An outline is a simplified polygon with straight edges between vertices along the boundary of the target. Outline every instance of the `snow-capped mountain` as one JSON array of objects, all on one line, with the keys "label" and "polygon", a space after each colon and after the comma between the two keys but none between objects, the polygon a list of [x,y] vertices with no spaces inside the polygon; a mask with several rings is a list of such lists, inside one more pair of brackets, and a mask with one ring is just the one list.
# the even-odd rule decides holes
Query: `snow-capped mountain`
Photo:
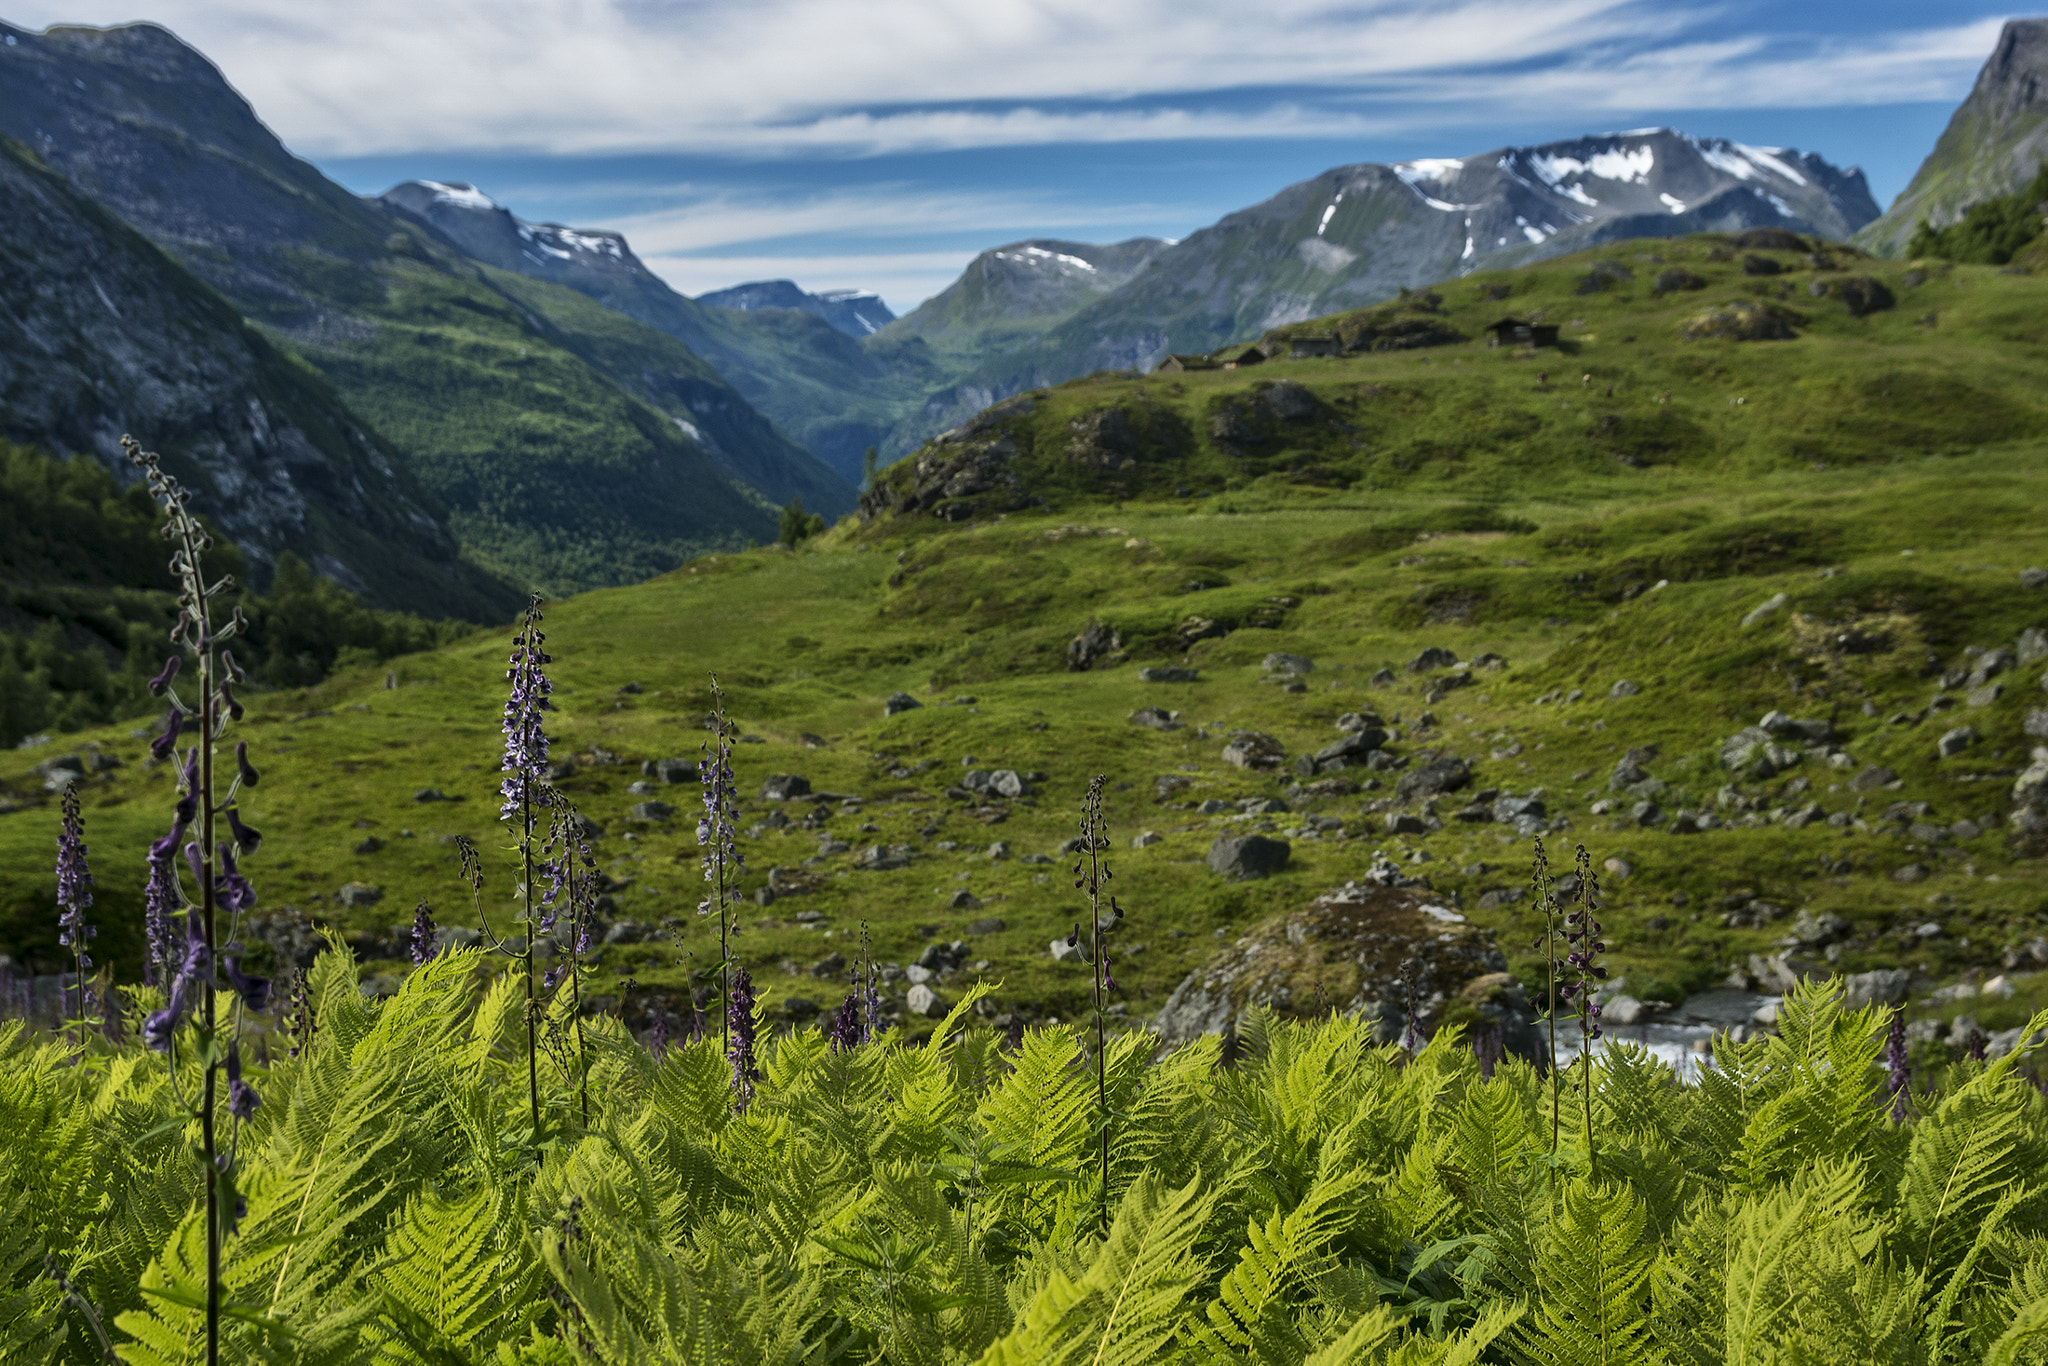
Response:
[{"label": "snow-capped mountain", "polygon": [[1036,340],[966,379],[967,392],[996,396],[1104,368],[1149,367],[1169,352],[1204,351],[1285,324],[1376,302],[1413,287],[1568,253],[1604,241],[1771,225],[1833,239],[1845,238],[1878,214],[1860,169],[1840,170],[1814,154],[1701,137],[1658,128],[1389,165],[1360,164],[1334,168],[1154,252],[1126,283],[1082,307]]},{"label": "snow-capped mountain", "polygon": [[629,249],[622,234],[600,230],[578,230],[551,223],[533,223],[519,218],[472,185],[421,180],[401,183],[379,197],[380,204],[427,221],[470,256],[504,268],[574,286],[573,277],[593,272],[614,273],[645,269]]},{"label": "snow-capped mountain", "polygon": [[770,308],[795,309],[817,316],[842,333],[856,338],[871,335],[896,317],[875,292],[852,289],[807,292],[788,279],[747,283],[695,296],[698,303],[711,307],[744,312]]}]

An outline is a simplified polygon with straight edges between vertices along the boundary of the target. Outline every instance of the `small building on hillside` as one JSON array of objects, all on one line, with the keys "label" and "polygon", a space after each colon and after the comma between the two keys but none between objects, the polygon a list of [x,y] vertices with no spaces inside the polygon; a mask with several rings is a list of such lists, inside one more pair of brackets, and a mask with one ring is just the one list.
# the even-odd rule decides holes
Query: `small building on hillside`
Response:
[{"label": "small building on hillside", "polygon": [[1342,340],[1336,336],[1297,336],[1289,339],[1289,359],[1298,359],[1341,356],[1343,350]]},{"label": "small building on hillside", "polygon": [[1175,354],[1170,354],[1156,368],[1155,373],[1178,373],[1222,368],[1220,362],[1205,354]]},{"label": "small building on hillside", "polygon": [[1539,324],[1512,318],[1503,318],[1487,328],[1493,334],[1489,346],[1556,347],[1559,343],[1559,327],[1555,325]]},{"label": "small building on hillside", "polygon": [[1265,351],[1258,344],[1247,344],[1223,349],[1213,353],[1213,358],[1226,370],[1233,370],[1263,363],[1267,358]]}]

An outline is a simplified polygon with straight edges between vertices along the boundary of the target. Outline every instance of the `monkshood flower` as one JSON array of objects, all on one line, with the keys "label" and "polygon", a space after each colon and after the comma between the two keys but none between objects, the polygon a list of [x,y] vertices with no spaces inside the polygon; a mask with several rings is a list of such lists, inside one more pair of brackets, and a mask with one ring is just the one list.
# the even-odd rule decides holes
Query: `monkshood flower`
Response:
[{"label": "monkshood flower", "polygon": [[237,741],[236,754],[239,780],[243,786],[253,787],[259,784],[260,774],[250,763],[247,756],[247,741]]},{"label": "monkshood flower", "polygon": [[83,912],[93,904],[93,878],[88,865],[88,850],[83,838],[79,796],[76,785],[67,785],[62,800],[62,814],[56,866],[58,903],[61,908],[59,942],[74,953],[79,971],[82,1015],[83,976],[93,965],[85,950],[85,942],[97,936],[96,928],[86,923]]},{"label": "monkshood flower", "polygon": [[309,991],[308,974],[302,969],[295,969],[281,1024],[289,1040],[288,1057],[298,1059],[312,1042],[316,1027]]},{"label": "monkshood flower", "polygon": [[166,714],[164,731],[153,740],[151,747],[152,756],[159,761],[169,758],[174,750],[184,721],[188,718],[180,708],[173,706]]},{"label": "monkshood flower", "polygon": [[1887,1073],[1885,1087],[1889,1102],[1889,1116],[1896,1122],[1903,1122],[1909,1117],[1911,1073],[1903,1009],[1895,1007],[1890,1014],[1884,1058]]},{"label": "monkshood flower", "polygon": [[409,937],[409,947],[411,958],[415,966],[423,965],[435,956],[437,930],[428,903],[423,899],[417,904]]},{"label": "monkshood flower", "polygon": [[175,950],[171,917],[183,907],[173,861],[177,840],[183,836],[179,828],[171,836],[152,845],[147,865],[148,874],[144,892],[145,980],[150,985],[157,985]]},{"label": "monkshood flower", "polygon": [[182,666],[182,655],[174,654],[167,658],[160,673],[148,681],[147,687],[152,696],[163,697]]},{"label": "monkshood flower", "polygon": [[249,1009],[260,1011],[268,1006],[271,984],[270,979],[245,974],[241,969],[241,947],[238,943],[225,946],[221,953],[221,963],[231,986]]},{"label": "monkshood flower", "polygon": [[216,878],[216,904],[234,915],[252,908],[257,904],[256,894],[236,865],[235,846],[227,841],[216,844],[216,856],[220,871]]},{"label": "monkshood flower", "polygon": [[848,993],[839,1008],[834,1012],[825,1029],[825,1038],[834,1052],[849,1052],[864,1041],[861,1017],[861,1004],[857,993]]},{"label": "monkshood flower", "polygon": [[185,918],[187,932],[183,952],[173,974],[164,1007],[146,1017],[142,1032],[145,1045],[155,1052],[168,1052],[175,1032],[185,1019],[203,979],[211,980],[212,954],[205,940],[203,929],[196,914],[188,914]]},{"label": "monkshood flower", "polygon": [[543,727],[542,713],[550,708],[551,684],[543,668],[552,660],[544,651],[539,596],[533,596],[514,642],[505,677],[511,685],[503,713],[504,744],[501,818],[519,816],[524,806],[547,806],[549,800],[542,789],[549,758],[549,739]]},{"label": "monkshood flower", "polygon": [[225,1066],[225,1072],[228,1083],[228,1110],[233,1117],[244,1122],[251,1120],[256,1109],[261,1102],[257,1093],[242,1077],[238,1044],[232,1044],[228,1051]]},{"label": "monkshood flower", "polygon": [[262,838],[261,832],[242,823],[236,806],[229,805],[224,812],[230,827],[234,845],[244,854],[255,853],[260,846]]},{"label": "monkshood flower", "polygon": [[754,993],[750,974],[745,967],[735,969],[732,979],[728,1004],[728,1058],[732,1067],[736,1110],[743,1114],[753,1098],[756,1075]]}]

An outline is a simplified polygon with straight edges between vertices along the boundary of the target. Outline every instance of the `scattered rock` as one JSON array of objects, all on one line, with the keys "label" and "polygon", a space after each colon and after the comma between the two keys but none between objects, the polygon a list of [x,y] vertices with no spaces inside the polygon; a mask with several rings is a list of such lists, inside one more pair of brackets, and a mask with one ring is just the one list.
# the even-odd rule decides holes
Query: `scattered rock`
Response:
[{"label": "scattered rock", "polygon": [[381,902],[383,893],[380,887],[362,882],[350,882],[341,886],[337,896],[344,906],[355,908],[372,906]]},{"label": "scattered rock", "polygon": [[1770,340],[1788,340],[1796,337],[1795,325],[1804,320],[1797,313],[1777,305],[1748,300],[1740,300],[1703,311],[1687,319],[1680,327],[1680,336],[1686,340],[1720,339],[1740,342]]},{"label": "scattered rock", "polygon": [[1422,817],[1409,813],[1388,813],[1385,818],[1385,831],[1389,834],[1428,834],[1429,827]]},{"label": "scattered rock", "polygon": [[1658,273],[1653,282],[1653,293],[1659,295],[1676,292],[1704,289],[1707,283],[1705,278],[1683,268],[1672,268]]},{"label": "scattered rock", "polygon": [[1895,771],[1885,767],[1872,765],[1864,768],[1848,782],[1850,790],[1858,792],[1866,792],[1882,788],[1899,780]]},{"label": "scattered rock", "polygon": [[1163,836],[1157,832],[1147,830],[1132,838],[1131,844],[1134,849],[1141,849],[1150,847],[1163,841]]},{"label": "scattered rock", "polygon": [[1454,652],[1440,647],[1430,647],[1425,649],[1406,666],[1409,673],[1419,673],[1450,668],[1458,662]]},{"label": "scattered rock", "polygon": [[1339,716],[1334,724],[1337,729],[1348,734],[1383,728],[1384,722],[1379,715],[1367,712],[1350,712]]},{"label": "scattered rock", "polygon": [[1911,971],[1903,968],[1877,970],[1849,975],[1844,980],[1845,995],[1844,1006],[1850,1009],[1859,1009],[1870,1004],[1899,1005],[1907,999],[1911,984]]},{"label": "scattered rock", "polygon": [[1979,734],[1973,726],[1960,726],[1943,733],[1937,744],[1938,754],[1941,758],[1953,757],[1974,745],[1979,738]]},{"label": "scattered rock", "polygon": [[2015,643],[2014,653],[2018,666],[2024,666],[2048,657],[2048,632],[2038,628],[2029,628],[2020,634]]},{"label": "scattered rock", "polygon": [[655,799],[634,804],[630,809],[630,815],[633,820],[643,822],[660,822],[669,819],[674,813],[674,807]]},{"label": "scattered rock", "polygon": [[885,700],[884,707],[885,716],[893,716],[914,709],[920,709],[923,704],[906,692],[899,691],[891,695]]},{"label": "scattered rock", "polygon": [[810,976],[821,979],[836,979],[846,970],[847,961],[840,953],[834,952],[812,964],[806,970]]},{"label": "scattered rock", "polygon": [[1923,880],[1929,875],[1929,869],[1924,865],[1916,863],[1902,866],[1893,871],[1892,876],[1895,881],[1904,882],[1915,882]]},{"label": "scattered rock", "polygon": [[1002,932],[1006,927],[1006,923],[1001,917],[990,917],[968,923],[963,932],[971,936],[980,936]]},{"label": "scattered rock", "polygon": [[1433,759],[1414,768],[1402,777],[1396,785],[1397,795],[1404,799],[1442,794],[1464,788],[1471,783],[1471,769],[1465,761],[1456,757],[1449,756]]},{"label": "scattered rock", "polygon": [[1276,652],[1265,656],[1262,662],[1262,675],[1271,676],[1297,677],[1313,672],[1314,662],[1304,655]]},{"label": "scattered rock", "polygon": [[950,909],[958,910],[965,909],[980,909],[984,903],[965,888],[956,891],[949,900],[948,905]]},{"label": "scattered rock", "polygon": [[1638,695],[1642,690],[1641,686],[1630,680],[1624,679],[1615,683],[1611,688],[1609,694],[1610,699],[1622,699]]},{"label": "scattered rock", "polygon": [[1250,730],[1232,731],[1230,740],[1220,754],[1224,761],[1238,767],[1253,770],[1266,770],[1280,767],[1284,760],[1284,749],[1279,741],[1270,735]]},{"label": "scattered rock", "polygon": [[1086,937],[1079,937],[1072,940],[1064,936],[1051,941],[1050,948],[1051,957],[1057,962],[1090,963],[1092,958]]},{"label": "scattered rock", "polygon": [[1159,667],[1146,667],[1139,670],[1139,681],[1149,683],[1190,683],[1198,681],[1198,670],[1191,668]]},{"label": "scattered rock", "polygon": [[1170,731],[1182,728],[1179,711],[1170,711],[1155,707],[1144,707],[1130,714],[1129,720],[1141,726],[1163,731]]},{"label": "scattered rock", "polygon": [[2040,589],[2048,586],[2048,568],[2030,567],[2019,572],[2019,581],[2022,587],[2028,589]]},{"label": "scattered rock", "polygon": [[1208,867],[1218,874],[1234,880],[1261,878],[1282,871],[1290,860],[1291,848],[1288,842],[1259,835],[1218,837],[1207,856]]},{"label": "scattered rock", "polygon": [[1066,664],[1069,671],[1089,671],[1097,662],[1104,661],[1124,647],[1121,636],[1113,627],[1096,620],[1091,620],[1082,632],[1070,640],[1066,648]]},{"label": "scattered rock", "polygon": [[1600,1023],[1610,1026],[1628,1027],[1647,1022],[1652,1012],[1640,999],[1626,995],[1617,995],[1606,1002],[1601,1011]]},{"label": "scattered rock", "polygon": [[1748,613],[1741,620],[1740,625],[1744,628],[1751,627],[1782,608],[1788,602],[1788,595],[1781,592],[1776,594]]},{"label": "scattered rock", "polygon": [[1324,766],[1339,767],[1345,766],[1334,761],[1362,760],[1372,752],[1381,748],[1387,738],[1387,732],[1377,729],[1363,729],[1349,732],[1339,739],[1314,752],[1310,761],[1319,769]]},{"label": "scattered rock", "polygon": [[1826,283],[1825,293],[1842,301],[1853,316],[1862,317],[1874,312],[1892,308],[1896,302],[1894,294],[1882,281],[1868,275],[1852,275],[1831,280]]},{"label": "scattered rock", "polygon": [[906,996],[906,1007],[911,1014],[926,1018],[941,1018],[947,1013],[947,1006],[939,992],[926,983],[917,983],[911,986]]},{"label": "scattered rock", "polygon": [[763,784],[760,795],[763,800],[784,801],[808,795],[812,792],[810,781],[801,775],[776,774],[768,777]]},{"label": "scattered rock", "polygon": [[412,800],[416,803],[448,802],[454,799],[436,788],[428,787],[417,790],[413,795]]}]

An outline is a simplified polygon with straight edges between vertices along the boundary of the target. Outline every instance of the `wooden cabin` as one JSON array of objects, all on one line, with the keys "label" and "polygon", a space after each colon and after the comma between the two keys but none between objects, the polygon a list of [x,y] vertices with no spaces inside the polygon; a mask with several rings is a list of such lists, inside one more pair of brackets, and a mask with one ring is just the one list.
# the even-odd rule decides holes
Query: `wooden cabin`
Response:
[{"label": "wooden cabin", "polygon": [[1155,373],[1181,373],[1190,371],[1218,369],[1222,366],[1218,361],[1205,354],[1175,354],[1170,354],[1156,368]]},{"label": "wooden cabin", "polygon": [[1486,328],[1493,334],[1489,346],[1556,347],[1559,343],[1559,329],[1557,325],[1539,324],[1512,318],[1504,318]]},{"label": "wooden cabin", "polygon": [[1223,349],[1213,354],[1224,370],[1233,370],[1263,363],[1268,358],[1262,348],[1256,344],[1249,344]]}]

